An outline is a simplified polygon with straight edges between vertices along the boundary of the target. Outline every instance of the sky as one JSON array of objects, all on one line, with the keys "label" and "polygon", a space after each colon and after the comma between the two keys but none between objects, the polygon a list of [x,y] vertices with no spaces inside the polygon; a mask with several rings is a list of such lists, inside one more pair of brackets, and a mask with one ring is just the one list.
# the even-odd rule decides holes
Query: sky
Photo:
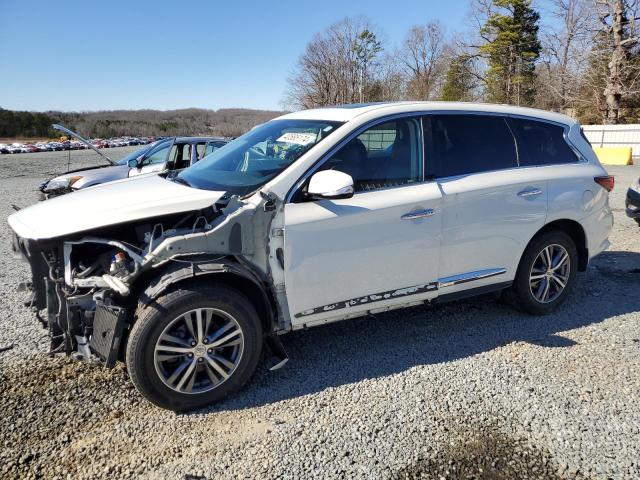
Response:
[{"label": "sky", "polygon": [[193,107],[214,109],[235,107],[265,109],[281,109],[288,77],[312,35],[346,16],[365,15],[383,32],[389,45],[399,44],[411,26],[438,18],[450,32],[463,29],[470,0],[252,0],[199,1],[95,0],[0,0],[0,108],[35,111],[57,110],[76,111],[153,108],[162,110]]}]

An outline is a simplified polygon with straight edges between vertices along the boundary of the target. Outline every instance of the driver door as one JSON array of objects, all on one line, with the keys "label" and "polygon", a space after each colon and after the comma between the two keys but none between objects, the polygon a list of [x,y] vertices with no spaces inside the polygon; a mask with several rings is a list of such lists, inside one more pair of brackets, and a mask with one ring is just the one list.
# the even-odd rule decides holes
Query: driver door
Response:
[{"label": "driver door", "polygon": [[285,286],[293,326],[299,326],[362,314],[367,311],[420,302],[436,296],[440,250],[442,197],[436,181],[424,182],[422,132],[420,118],[404,118],[376,125],[355,137],[333,154],[320,166],[319,170],[334,169],[350,175],[354,181],[355,192],[352,198],[312,200],[305,199],[304,186],[285,207],[284,253]]},{"label": "driver door", "polygon": [[171,152],[175,139],[168,142],[164,142],[158,145],[140,159],[138,168],[132,168],[129,172],[129,177],[139,176],[145,174],[157,173],[167,170],[169,154]]}]

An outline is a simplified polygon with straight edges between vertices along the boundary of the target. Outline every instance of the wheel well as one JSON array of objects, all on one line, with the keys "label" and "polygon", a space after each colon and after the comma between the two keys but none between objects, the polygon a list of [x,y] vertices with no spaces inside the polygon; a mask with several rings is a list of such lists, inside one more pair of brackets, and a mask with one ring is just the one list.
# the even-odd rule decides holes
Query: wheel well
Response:
[{"label": "wheel well", "polygon": [[247,298],[253,305],[260,319],[265,333],[270,333],[274,330],[276,322],[276,312],[272,298],[266,288],[262,288],[256,283],[244,276],[228,272],[221,271],[202,275],[179,278],[173,281],[165,283],[162,288],[154,292],[152,296],[144,298],[144,295],[149,291],[139,291],[143,303],[147,303],[170,290],[189,284],[202,283],[221,285],[238,291],[247,297]]},{"label": "wheel well", "polygon": [[560,219],[546,224],[535,236],[554,230],[562,231],[571,237],[575,244],[578,252],[578,271],[586,271],[589,258],[585,232],[582,226],[577,221],[566,219]]},{"label": "wheel well", "polygon": [[247,297],[255,307],[262,324],[264,333],[271,333],[275,325],[275,312],[268,292],[260,291],[259,286],[247,278],[229,273],[217,273],[219,274],[207,275],[200,280],[208,281],[213,281],[219,284],[228,286],[239,291]]}]

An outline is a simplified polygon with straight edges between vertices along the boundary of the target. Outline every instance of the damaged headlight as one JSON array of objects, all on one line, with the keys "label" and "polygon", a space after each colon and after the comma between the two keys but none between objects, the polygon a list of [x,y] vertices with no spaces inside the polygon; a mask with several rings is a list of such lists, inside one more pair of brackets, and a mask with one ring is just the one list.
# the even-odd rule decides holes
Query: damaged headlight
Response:
[{"label": "damaged headlight", "polygon": [[80,176],[75,176],[73,177],[61,178],[53,179],[48,182],[44,186],[45,191],[66,189],[70,188],[78,181],[84,177]]}]

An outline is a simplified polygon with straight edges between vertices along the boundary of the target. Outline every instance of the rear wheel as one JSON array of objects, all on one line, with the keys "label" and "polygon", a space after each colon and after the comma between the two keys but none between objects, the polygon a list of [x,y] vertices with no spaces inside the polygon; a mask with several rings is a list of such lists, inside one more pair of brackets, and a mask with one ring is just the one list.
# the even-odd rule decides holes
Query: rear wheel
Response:
[{"label": "rear wheel", "polygon": [[575,282],[577,272],[578,256],[575,244],[569,235],[561,231],[551,231],[541,234],[533,239],[522,256],[513,285],[507,292],[507,298],[519,309],[532,314],[542,315],[550,313],[565,301]]},{"label": "rear wheel", "polygon": [[131,379],[138,390],[149,400],[160,407],[175,410],[186,410],[203,407],[220,400],[243,386],[255,370],[260,356],[262,345],[262,333],[261,322],[251,302],[239,292],[227,288],[193,285],[174,290],[159,298],[151,304],[138,309],[136,322],[131,330],[126,352],[126,361]]}]

